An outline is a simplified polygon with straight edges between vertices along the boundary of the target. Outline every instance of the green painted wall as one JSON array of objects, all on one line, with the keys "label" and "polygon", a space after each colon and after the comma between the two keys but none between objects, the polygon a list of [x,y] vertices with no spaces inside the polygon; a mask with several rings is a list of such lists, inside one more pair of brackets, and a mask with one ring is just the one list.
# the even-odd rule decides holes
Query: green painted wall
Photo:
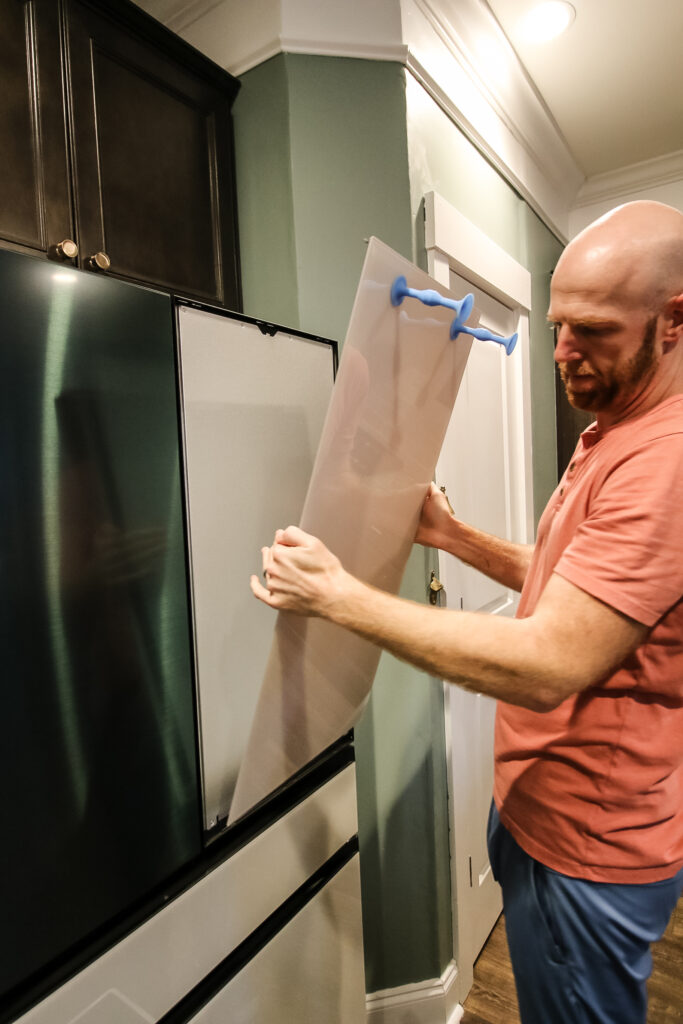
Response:
[{"label": "green painted wall", "polygon": [[[382,655],[368,708],[356,731],[363,906],[367,989],[375,991],[439,976],[453,956],[444,715],[442,684],[408,665]],[[423,550],[416,547],[406,569],[401,594],[413,600],[424,600],[427,574]]]},{"label": "green painted wall", "polygon": [[[365,239],[374,234],[406,257],[423,263],[418,230],[421,198],[434,188],[536,275],[539,296],[554,260],[553,238],[519,198],[398,64],[282,54],[244,75],[235,110],[238,204],[245,312],[343,341],[365,252]],[[360,838],[367,987],[370,992],[439,976],[453,955],[443,699],[441,683],[383,654],[366,713],[356,731]],[[549,487],[554,431],[554,393],[545,358],[534,375],[534,431],[546,440],[535,452],[534,473],[541,489]],[[404,596],[423,601],[433,556],[416,547],[409,562],[402,589]],[[532,327],[532,362],[535,358],[536,329]]]},{"label": "green painted wall", "polygon": [[292,174],[301,328],[344,340],[366,249],[365,239],[374,234],[403,255],[411,255],[410,219],[406,201],[409,194],[405,124],[397,120],[404,105],[404,80],[401,66],[366,61],[289,55],[285,58],[289,80]]},{"label": "green painted wall", "polygon": [[236,164],[244,307],[246,313],[343,341],[366,249],[366,239],[374,233],[398,252],[412,256],[403,69],[396,64],[309,56],[281,55],[245,74],[235,105]]},{"label": "green painted wall", "polygon": [[290,140],[288,78],[283,58],[263,64],[244,76],[234,108],[236,147],[236,169],[238,184],[238,224],[241,237],[240,251],[244,311],[251,315],[295,328],[299,327],[297,265],[296,259]]},{"label": "green painted wall", "polygon": [[[368,239],[373,234],[410,259],[413,249],[403,67],[390,63],[282,54],[244,75],[235,110],[237,186],[243,274],[244,309],[246,313],[344,341]],[[387,656],[382,657],[366,713],[356,732],[359,810],[367,986],[370,991],[438,975],[452,955],[443,708],[440,684]],[[424,600],[427,574],[423,549],[414,550],[401,591],[412,599]]]}]

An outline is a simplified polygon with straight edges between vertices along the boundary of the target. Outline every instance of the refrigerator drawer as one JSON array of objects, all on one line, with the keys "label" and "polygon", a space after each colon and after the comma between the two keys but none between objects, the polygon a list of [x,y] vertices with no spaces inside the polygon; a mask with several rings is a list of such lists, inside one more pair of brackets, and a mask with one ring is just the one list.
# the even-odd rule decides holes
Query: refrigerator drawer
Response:
[{"label": "refrigerator drawer", "polygon": [[365,1024],[366,1014],[362,943],[359,858],[357,854],[327,884],[245,967],[233,980],[195,1015],[188,1024],[252,1024],[269,1021],[295,1022],[301,1024]]},{"label": "refrigerator drawer", "polygon": [[107,1024],[111,1020],[156,1022],[191,991],[266,919],[357,833],[355,767],[350,765],[119,943],[19,1019],[18,1024]]}]

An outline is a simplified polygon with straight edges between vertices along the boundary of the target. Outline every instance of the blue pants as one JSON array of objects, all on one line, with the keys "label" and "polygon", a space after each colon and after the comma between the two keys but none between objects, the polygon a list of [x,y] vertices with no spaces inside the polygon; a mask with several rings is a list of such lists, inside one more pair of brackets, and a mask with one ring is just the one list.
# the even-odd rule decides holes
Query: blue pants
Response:
[{"label": "blue pants", "polygon": [[646,884],[605,884],[570,878],[546,867],[524,853],[501,823],[495,805],[491,807],[488,830],[489,857],[493,872],[502,888],[506,929],[516,985],[522,1024],[646,1024],[647,1006],[646,982],[652,970],[651,943],[662,937],[683,888],[683,870],[666,881]]}]

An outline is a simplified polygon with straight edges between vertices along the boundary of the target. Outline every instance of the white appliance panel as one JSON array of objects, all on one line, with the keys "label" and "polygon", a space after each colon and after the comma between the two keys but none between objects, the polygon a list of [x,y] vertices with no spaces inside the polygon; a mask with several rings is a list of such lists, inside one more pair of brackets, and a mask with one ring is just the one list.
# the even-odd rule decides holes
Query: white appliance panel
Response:
[{"label": "white appliance panel", "polygon": [[272,613],[252,597],[248,577],[261,569],[261,547],[271,542],[276,527],[299,521],[335,376],[332,345],[281,332],[265,335],[256,324],[189,307],[179,307],[179,342],[197,673],[198,681],[205,825],[210,828],[227,815],[250,729],[276,623]]},{"label": "white appliance panel", "polygon": [[217,996],[192,1018],[192,1024],[257,1024],[261,1022],[278,1021],[297,1024],[366,1024],[365,987],[363,965],[359,859],[357,854],[327,884],[249,963]]},{"label": "white appliance panel", "polygon": [[124,1003],[128,1016],[154,1023],[162,1017],[357,832],[355,768],[349,766],[231,857],[23,1016],[15,1024],[102,1024],[98,1014]]}]

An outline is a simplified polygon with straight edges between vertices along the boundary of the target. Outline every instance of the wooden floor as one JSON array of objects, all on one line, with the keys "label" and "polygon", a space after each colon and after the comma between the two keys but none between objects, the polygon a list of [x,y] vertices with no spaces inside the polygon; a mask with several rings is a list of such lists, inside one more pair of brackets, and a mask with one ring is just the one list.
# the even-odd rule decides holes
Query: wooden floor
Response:
[{"label": "wooden floor", "polygon": [[[461,1024],[520,1024],[514,982],[511,969],[503,919],[500,918],[474,967],[474,984],[464,1004],[465,1012]],[[662,941],[653,948],[654,969],[648,985],[649,1001],[648,1024],[683,1024],[683,898],[681,898]]]}]

